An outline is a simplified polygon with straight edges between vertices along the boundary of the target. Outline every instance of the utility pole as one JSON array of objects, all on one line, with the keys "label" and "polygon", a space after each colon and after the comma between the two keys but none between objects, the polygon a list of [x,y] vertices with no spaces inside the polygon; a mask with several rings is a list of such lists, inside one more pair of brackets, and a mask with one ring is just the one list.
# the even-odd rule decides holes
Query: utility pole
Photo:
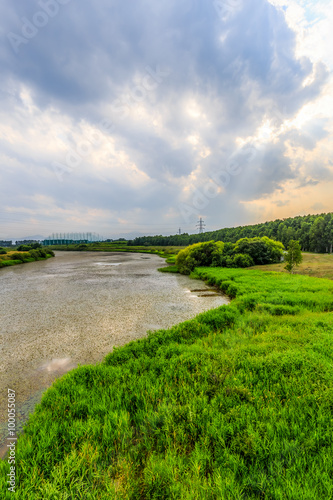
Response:
[{"label": "utility pole", "polygon": [[196,227],[200,228],[199,229],[199,234],[203,233],[204,231],[205,226],[206,226],[202,218],[200,217],[199,221],[197,222]]}]

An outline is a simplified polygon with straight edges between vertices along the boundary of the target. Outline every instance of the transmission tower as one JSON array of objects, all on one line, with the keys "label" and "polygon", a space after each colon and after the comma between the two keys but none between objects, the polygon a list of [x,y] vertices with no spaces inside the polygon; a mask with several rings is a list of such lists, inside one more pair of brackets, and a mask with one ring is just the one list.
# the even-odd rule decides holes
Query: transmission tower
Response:
[{"label": "transmission tower", "polygon": [[182,233],[181,232],[181,228],[179,228],[178,234],[181,235]]},{"label": "transmission tower", "polygon": [[199,221],[197,222],[196,227],[200,228],[199,229],[199,234],[203,233],[204,231],[205,226],[206,226],[202,218],[200,217]]}]

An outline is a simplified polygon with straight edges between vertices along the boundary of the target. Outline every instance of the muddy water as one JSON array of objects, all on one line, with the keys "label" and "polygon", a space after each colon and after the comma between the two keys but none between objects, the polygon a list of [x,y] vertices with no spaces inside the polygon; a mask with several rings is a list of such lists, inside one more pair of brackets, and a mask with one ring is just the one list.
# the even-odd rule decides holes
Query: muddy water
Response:
[{"label": "muddy water", "polygon": [[187,277],[157,272],[157,268],[165,265],[163,260],[157,256],[144,254],[80,252],[57,252],[56,258],[0,270],[0,446],[7,434],[4,427],[8,387],[16,391],[19,429],[40,398],[43,391],[54,379],[77,365],[98,362],[115,347],[144,336],[148,330],[168,327],[190,318],[203,311],[229,302],[224,296],[215,293],[200,281],[193,281]]}]

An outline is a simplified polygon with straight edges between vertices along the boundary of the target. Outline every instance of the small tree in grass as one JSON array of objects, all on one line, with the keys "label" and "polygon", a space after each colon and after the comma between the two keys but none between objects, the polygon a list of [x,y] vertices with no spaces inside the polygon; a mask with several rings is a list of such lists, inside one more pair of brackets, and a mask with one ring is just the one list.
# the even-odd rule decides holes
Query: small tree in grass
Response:
[{"label": "small tree in grass", "polygon": [[285,256],[285,260],[286,264],[285,269],[291,273],[293,273],[294,267],[298,265],[302,262],[303,259],[301,251],[301,247],[299,242],[294,240],[290,240],[288,247],[287,252]]}]

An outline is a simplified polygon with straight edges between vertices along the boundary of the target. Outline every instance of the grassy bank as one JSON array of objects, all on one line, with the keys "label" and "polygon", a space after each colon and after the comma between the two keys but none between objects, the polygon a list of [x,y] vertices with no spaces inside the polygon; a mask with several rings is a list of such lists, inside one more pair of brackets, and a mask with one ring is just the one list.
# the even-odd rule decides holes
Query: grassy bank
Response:
[{"label": "grassy bank", "polygon": [[155,254],[159,255],[162,257],[167,258],[171,256],[175,256],[179,251],[186,247],[172,246],[149,246],[145,245],[139,246],[127,246],[127,242],[120,243],[118,242],[113,243],[111,242],[102,242],[98,243],[79,244],[63,245],[54,245],[49,247],[53,250],[66,251],[79,251],[114,252],[146,253]]},{"label": "grassy bank", "polygon": [[[333,279],[333,254],[324,254],[302,252],[303,262],[294,270],[295,274],[308,275],[314,277],[322,278]],[[281,263],[282,264],[275,264],[264,266],[258,266],[252,268],[254,269],[268,271],[283,272],[285,264]]]},{"label": "grassy bank", "polygon": [[54,256],[53,250],[47,249],[39,249],[27,251],[8,250],[6,254],[0,254],[0,268],[2,268],[36,261],[45,260]]},{"label": "grassy bank", "polygon": [[79,367],[54,383],[37,407],[17,445],[16,494],[8,493],[5,480],[9,465],[5,462],[0,463],[1,498],[38,499],[251,499],[326,500],[333,497],[333,362],[333,283],[328,280],[240,269],[200,268],[196,273],[234,297],[231,304],[202,314],[170,329],[151,333],[145,338],[116,349],[100,365]]}]

